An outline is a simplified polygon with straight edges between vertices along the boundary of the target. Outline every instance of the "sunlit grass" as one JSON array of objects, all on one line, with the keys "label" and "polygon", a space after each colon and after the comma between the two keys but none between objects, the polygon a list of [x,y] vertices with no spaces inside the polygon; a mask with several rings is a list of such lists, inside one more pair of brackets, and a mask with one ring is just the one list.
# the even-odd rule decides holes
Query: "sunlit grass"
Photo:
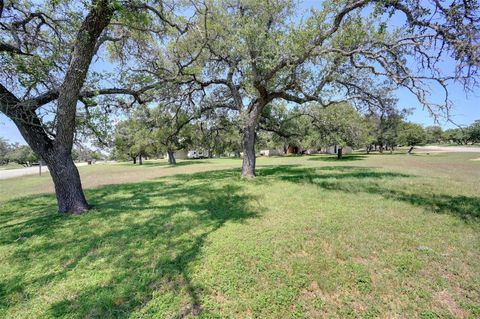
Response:
[{"label": "sunlit grass", "polygon": [[188,161],[174,168],[161,162],[150,162],[142,167],[129,164],[101,165],[80,168],[87,195],[96,210],[80,216],[61,216],[57,214],[53,194],[35,195],[49,191],[50,180],[46,177],[29,176],[0,182],[0,317],[13,318],[181,318],[198,316],[202,318],[232,318],[411,317],[480,317],[480,190],[480,162],[472,161],[479,154],[462,154],[365,156],[360,154],[338,162],[327,156],[276,158],[258,158],[259,175],[254,181],[239,178],[239,159]]},{"label": "sunlit grass", "polygon": [[0,165],[0,170],[6,170],[13,169],[21,168],[25,167],[21,165],[16,163],[7,163],[9,164],[4,164]]}]

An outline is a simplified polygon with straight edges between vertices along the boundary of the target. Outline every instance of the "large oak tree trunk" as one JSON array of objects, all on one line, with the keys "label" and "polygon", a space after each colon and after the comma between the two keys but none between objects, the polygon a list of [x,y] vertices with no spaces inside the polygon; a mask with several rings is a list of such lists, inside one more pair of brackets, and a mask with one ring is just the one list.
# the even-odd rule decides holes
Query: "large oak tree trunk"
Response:
[{"label": "large oak tree trunk", "polygon": [[168,157],[167,155],[169,164],[175,165],[176,163],[176,161],[175,156],[173,151],[169,150],[167,151]]},{"label": "large oak tree trunk", "polygon": [[242,176],[245,177],[255,177],[255,167],[256,163],[255,150],[255,142],[256,136],[255,138],[256,128],[256,121],[254,118],[248,120],[243,129],[242,144],[243,142],[243,153]]},{"label": "large oak tree trunk", "polygon": [[69,152],[65,150],[59,150],[55,151],[51,151],[42,156],[47,165],[55,187],[56,196],[58,204],[58,209],[60,213],[65,213],[69,212],[75,214],[79,214],[90,209],[91,207],[87,202],[82,187],[79,173],[77,168],[73,161]]},{"label": "large oak tree trunk", "polygon": [[340,160],[343,158],[343,149],[340,147],[338,147],[337,154],[337,159]]}]

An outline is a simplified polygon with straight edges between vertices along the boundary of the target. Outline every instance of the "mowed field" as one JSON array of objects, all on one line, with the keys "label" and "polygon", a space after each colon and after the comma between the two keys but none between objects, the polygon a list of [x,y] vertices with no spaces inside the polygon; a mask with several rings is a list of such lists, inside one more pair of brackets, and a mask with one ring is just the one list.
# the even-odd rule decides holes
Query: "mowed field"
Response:
[{"label": "mowed field", "polygon": [[95,210],[79,216],[63,216],[56,213],[56,203],[50,176],[31,176],[0,181],[0,318],[321,318],[325,317],[396,318],[480,318],[480,161],[474,161],[480,154],[441,154],[431,155],[351,155],[340,161],[327,155],[258,159],[258,177],[252,180],[240,179],[240,159],[223,159],[182,161],[174,168],[161,161],[148,161],[142,167],[126,163],[87,166],[79,168],[89,201],[95,206]]}]

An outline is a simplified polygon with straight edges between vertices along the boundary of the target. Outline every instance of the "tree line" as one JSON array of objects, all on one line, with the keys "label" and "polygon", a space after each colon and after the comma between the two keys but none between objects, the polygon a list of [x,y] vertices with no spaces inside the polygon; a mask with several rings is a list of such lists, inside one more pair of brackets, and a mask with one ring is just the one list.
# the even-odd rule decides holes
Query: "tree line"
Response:
[{"label": "tree line", "polygon": [[[396,107],[393,91],[402,88],[409,92],[434,116],[451,108],[448,92],[450,83],[457,82],[468,90],[476,87],[480,62],[478,43],[480,8],[476,1],[406,1],[340,0],[322,1],[317,8],[302,12],[297,1],[287,0],[260,1],[246,0],[237,1],[215,0],[193,1],[151,0],[31,1],[0,0],[0,111],[12,120],[33,151],[46,162],[53,180],[60,212],[82,213],[90,208],[84,195],[79,174],[72,158],[73,145],[80,135],[92,133],[102,140],[114,116],[142,105],[161,105],[168,108],[180,106],[198,116],[209,110],[222,109],[234,112],[240,131],[243,156],[242,177],[255,177],[255,147],[260,126],[270,124],[263,116],[282,102],[300,105],[315,103],[323,108],[340,108],[348,102],[367,113],[372,110],[383,112]],[[170,140],[158,146],[166,151],[183,143]],[[440,65],[446,59],[456,62],[451,71]],[[402,24],[391,27],[392,16],[402,17]],[[311,121],[312,126],[329,126],[321,121]],[[182,110],[173,118],[181,124]],[[157,137],[164,142],[171,132]],[[141,147],[130,151],[140,154],[145,150]],[[173,116],[169,115],[158,120],[169,121]],[[102,67],[97,61],[108,63],[110,67]]]},{"label": "tree line", "polygon": [[[0,165],[7,165],[11,163],[15,163],[27,167],[40,163],[40,157],[32,150],[30,146],[17,143],[10,143],[4,138],[0,137]],[[75,161],[80,161],[99,160],[108,157],[99,151],[98,151],[77,143],[72,150],[72,159]]]},{"label": "tree line", "polygon": [[[410,146],[409,152],[416,146],[428,144],[473,145],[480,142],[480,119],[468,126],[444,130],[436,125],[424,127],[416,123],[406,122],[405,117],[406,113],[401,114],[395,113],[387,115],[369,114],[363,115],[352,106],[344,105],[339,107],[327,109],[319,108],[317,116],[305,112],[316,108],[311,106],[303,110],[278,106],[265,111],[257,136],[257,149],[281,149],[285,155],[290,145],[301,146],[301,154],[311,151],[315,152],[333,145],[338,145],[337,157],[341,159],[343,147],[349,146],[355,149],[363,149],[367,154],[373,151],[382,153],[386,151],[393,152],[398,146]],[[135,164],[141,164],[144,158],[160,158],[166,156],[170,164],[176,164],[175,153],[180,150],[205,150],[209,157],[241,156],[242,151],[240,126],[236,119],[227,112],[218,110],[214,113],[205,114],[201,116],[190,116],[165,107],[158,106],[154,108],[139,108],[126,120],[118,122],[111,134],[112,138],[109,142],[111,153],[106,155],[78,143],[72,150],[73,161],[86,161],[107,158],[114,160],[131,160]],[[28,167],[39,162],[39,157],[29,146],[10,142],[0,137],[0,165],[15,163]]]},{"label": "tree line", "polygon": [[[342,149],[347,146],[357,149],[364,149],[366,153],[377,151],[381,153],[388,151],[392,152],[399,146],[409,146],[409,154],[415,146],[429,144],[474,144],[480,142],[480,119],[466,127],[444,130],[439,126],[423,126],[419,124],[406,121],[407,111],[399,112],[393,108],[388,112],[363,114],[351,105],[345,104],[332,108],[323,108],[316,104],[288,108],[285,104],[272,106],[264,110],[259,128],[256,132],[256,153],[262,149],[279,149],[286,155],[288,147],[293,145],[301,148],[300,154],[309,151],[315,152],[337,144],[338,158],[342,158]],[[141,108],[132,113],[128,119],[117,123],[112,136],[113,153],[111,158],[119,160],[132,160],[134,164],[142,164],[142,158],[159,158],[167,155],[170,164],[176,164],[175,152],[182,150],[206,150],[209,156],[239,156],[242,151],[241,128],[236,117],[228,112],[219,110],[205,114],[192,114],[162,106],[151,108]]]},{"label": "tree line", "polygon": [[0,137],[0,165],[7,165],[10,163],[16,163],[28,167],[37,162],[38,162],[38,157],[29,146],[25,145],[21,145],[18,143],[8,143],[8,141]]}]

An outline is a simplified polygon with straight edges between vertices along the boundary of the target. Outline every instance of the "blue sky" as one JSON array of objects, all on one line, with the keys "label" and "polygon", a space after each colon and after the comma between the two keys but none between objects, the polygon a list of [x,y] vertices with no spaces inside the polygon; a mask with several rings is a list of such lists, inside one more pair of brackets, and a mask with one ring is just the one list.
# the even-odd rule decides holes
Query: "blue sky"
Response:
[{"label": "blue sky", "polygon": [[[449,88],[450,99],[453,105],[450,115],[454,123],[461,125],[468,125],[480,118],[480,90],[466,94],[462,86],[453,84]],[[396,94],[399,100],[397,105],[401,108],[414,108],[412,115],[408,116],[407,120],[418,123],[426,126],[435,124],[434,120],[417,100],[414,96],[404,90],[399,90]],[[25,144],[24,140],[14,123],[4,115],[0,113],[0,136],[10,141]],[[321,3],[317,0],[305,0],[301,5],[302,8],[306,8],[317,7]],[[439,124],[444,128],[451,128],[456,126],[452,123],[440,120]],[[445,61],[444,64],[447,69],[454,67],[455,61]],[[97,65],[98,68],[104,68],[109,66],[103,65]]]}]

